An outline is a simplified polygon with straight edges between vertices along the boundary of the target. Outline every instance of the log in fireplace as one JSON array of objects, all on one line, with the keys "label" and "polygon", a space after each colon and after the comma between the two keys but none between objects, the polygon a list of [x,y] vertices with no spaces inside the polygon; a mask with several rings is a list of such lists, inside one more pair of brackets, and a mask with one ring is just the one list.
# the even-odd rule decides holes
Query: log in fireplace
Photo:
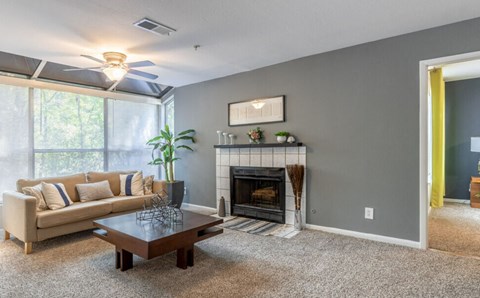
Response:
[{"label": "log in fireplace", "polygon": [[285,168],[255,167],[243,167],[231,166],[230,171],[231,212],[232,215],[237,215],[262,219],[274,222],[285,223]]}]

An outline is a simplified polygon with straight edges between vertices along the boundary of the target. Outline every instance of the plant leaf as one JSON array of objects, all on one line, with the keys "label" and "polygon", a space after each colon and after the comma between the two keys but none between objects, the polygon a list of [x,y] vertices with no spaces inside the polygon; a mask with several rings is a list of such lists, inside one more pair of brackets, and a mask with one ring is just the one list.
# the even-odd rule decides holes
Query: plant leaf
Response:
[{"label": "plant leaf", "polygon": [[177,146],[176,149],[182,149],[180,148],[186,149],[192,151],[194,150],[188,146],[184,145],[179,145],[181,146]]},{"label": "plant leaf", "polygon": [[194,138],[190,136],[181,136],[176,138],[175,138],[174,142],[176,142],[180,140],[189,140],[193,142],[194,143],[195,143]]},{"label": "plant leaf", "polygon": [[179,133],[178,132],[178,136],[182,136],[190,133],[194,133],[196,131],[193,129],[190,129],[183,131]]}]

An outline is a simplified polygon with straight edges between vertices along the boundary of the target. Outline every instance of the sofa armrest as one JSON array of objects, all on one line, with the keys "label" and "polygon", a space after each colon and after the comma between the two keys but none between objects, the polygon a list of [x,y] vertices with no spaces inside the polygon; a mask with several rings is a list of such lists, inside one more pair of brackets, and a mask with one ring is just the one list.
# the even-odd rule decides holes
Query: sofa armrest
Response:
[{"label": "sofa armrest", "polygon": [[162,193],[162,190],[166,192],[167,191],[166,182],[165,180],[154,180],[153,183],[153,193]]},{"label": "sofa armrest", "polygon": [[24,242],[32,242],[37,241],[36,212],[36,201],[35,197],[25,195],[18,192],[3,192],[3,226],[4,230],[14,235],[18,239]]}]

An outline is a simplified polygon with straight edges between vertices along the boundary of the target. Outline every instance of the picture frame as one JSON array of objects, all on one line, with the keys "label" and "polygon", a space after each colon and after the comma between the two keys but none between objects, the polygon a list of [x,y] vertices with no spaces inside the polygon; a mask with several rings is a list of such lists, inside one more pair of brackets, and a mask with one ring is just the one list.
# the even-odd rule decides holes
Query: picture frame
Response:
[{"label": "picture frame", "polygon": [[275,97],[260,98],[242,101],[234,102],[228,104],[228,126],[240,126],[256,124],[263,124],[270,123],[285,122],[285,95],[273,96]]}]

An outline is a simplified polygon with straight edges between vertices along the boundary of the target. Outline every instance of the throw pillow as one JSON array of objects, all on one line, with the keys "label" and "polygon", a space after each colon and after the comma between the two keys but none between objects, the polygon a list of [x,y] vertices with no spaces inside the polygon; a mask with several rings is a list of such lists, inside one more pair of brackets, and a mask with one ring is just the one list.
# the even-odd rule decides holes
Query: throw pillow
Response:
[{"label": "throw pillow", "polygon": [[36,210],[39,211],[43,211],[48,209],[46,202],[42,193],[42,187],[41,183],[31,187],[24,187],[22,188],[22,192],[26,195],[32,196],[36,198]]},{"label": "throw pillow", "polygon": [[108,180],[93,183],[77,184],[76,186],[79,196],[81,202],[84,202],[113,197],[114,196],[111,190],[110,185]]},{"label": "throw pillow", "polygon": [[132,174],[120,175],[120,188],[121,186],[120,196],[139,196],[144,195],[143,184],[143,175],[141,171],[134,174]]},{"label": "throw pillow", "polygon": [[47,203],[48,208],[54,210],[63,208],[72,205],[73,203],[66,191],[65,186],[61,183],[48,183],[42,182],[42,192],[45,199],[46,205]]},{"label": "throw pillow", "polygon": [[147,195],[153,194],[153,187],[154,175],[150,175],[152,176],[148,176],[143,179],[144,190],[144,194]]}]

